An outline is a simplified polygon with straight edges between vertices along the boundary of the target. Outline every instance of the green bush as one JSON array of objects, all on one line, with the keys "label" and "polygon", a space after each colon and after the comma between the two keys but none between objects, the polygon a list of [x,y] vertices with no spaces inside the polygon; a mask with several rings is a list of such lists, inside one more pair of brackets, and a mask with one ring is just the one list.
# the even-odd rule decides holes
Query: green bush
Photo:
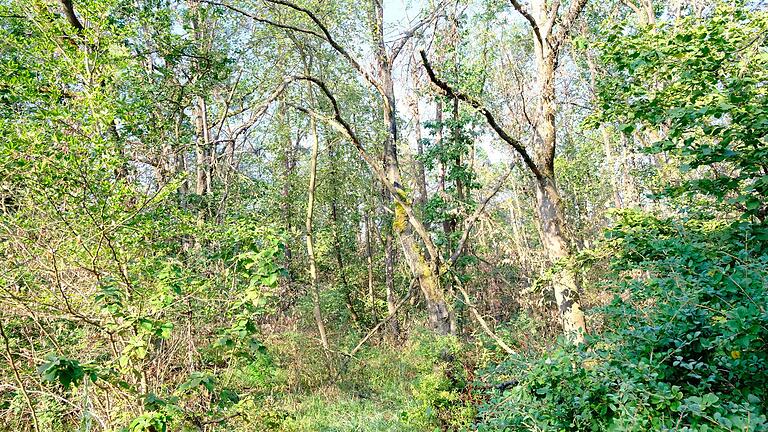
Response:
[{"label": "green bush", "polygon": [[449,336],[438,336],[429,332],[415,336],[407,354],[417,368],[418,374],[413,386],[413,393],[416,403],[405,415],[409,423],[423,430],[457,430],[470,424],[475,415],[475,408],[466,397],[469,381],[465,364],[468,350],[457,338]]},{"label": "green bush", "polygon": [[479,430],[755,430],[767,430],[766,401],[768,394],[768,294],[764,271],[768,263],[767,229],[763,226],[739,222],[729,224],[692,220],[660,219],[638,212],[624,212],[609,233],[604,252],[612,258],[614,300],[600,312],[609,330],[592,338],[585,348],[564,347],[538,358],[511,357],[493,373],[517,376],[520,383],[512,389],[491,394],[488,402],[481,408]]}]

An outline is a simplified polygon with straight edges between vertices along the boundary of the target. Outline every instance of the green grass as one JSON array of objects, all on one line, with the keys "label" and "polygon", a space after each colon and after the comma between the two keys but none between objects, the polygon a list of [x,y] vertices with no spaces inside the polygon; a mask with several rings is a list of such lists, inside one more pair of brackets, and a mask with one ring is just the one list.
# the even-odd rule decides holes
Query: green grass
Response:
[{"label": "green grass", "polygon": [[310,395],[293,400],[296,409],[291,413],[291,417],[283,425],[284,430],[289,431],[346,432],[358,431],[416,431],[421,430],[408,424],[404,417],[408,405],[400,405],[401,400],[396,400],[373,398],[363,398],[352,394],[343,393],[325,396],[319,395]]},{"label": "green grass", "polygon": [[[436,428],[426,422],[423,404],[415,395],[414,391],[425,372],[424,367],[429,361],[422,356],[418,342],[408,343],[406,347],[393,347],[386,343],[363,349],[351,360],[344,357],[335,359],[334,371],[330,375],[325,365],[326,359],[319,351],[308,350],[307,345],[310,341],[295,333],[293,338],[284,338],[283,342],[292,339],[288,344],[281,347],[280,362],[285,368],[291,368],[287,373],[291,377],[287,386],[290,390],[279,395],[275,401],[274,408],[285,416],[274,430],[297,432],[307,431],[360,432],[391,431],[432,431]],[[337,372],[344,361],[348,361],[343,373]],[[303,347],[302,351],[297,350],[297,344]],[[307,356],[308,351],[316,355]]]}]

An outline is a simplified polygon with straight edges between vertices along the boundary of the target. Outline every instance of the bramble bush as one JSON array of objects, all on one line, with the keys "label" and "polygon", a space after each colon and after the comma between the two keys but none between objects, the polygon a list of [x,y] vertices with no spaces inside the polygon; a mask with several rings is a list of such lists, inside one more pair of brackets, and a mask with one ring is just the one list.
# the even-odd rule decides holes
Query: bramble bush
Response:
[{"label": "bramble bush", "polygon": [[575,348],[565,345],[541,358],[511,357],[495,373],[513,373],[521,380],[518,386],[504,392],[492,394],[480,411],[480,430],[766,430],[766,398],[768,394],[768,295],[764,270],[768,264],[768,228],[743,222],[726,223],[691,220],[660,219],[640,212],[628,211],[618,214],[618,222],[608,233],[603,252],[610,257],[614,281],[607,286],[616,294],[614,300],[600,311],[608,330],[590,339],[587,346]]}]

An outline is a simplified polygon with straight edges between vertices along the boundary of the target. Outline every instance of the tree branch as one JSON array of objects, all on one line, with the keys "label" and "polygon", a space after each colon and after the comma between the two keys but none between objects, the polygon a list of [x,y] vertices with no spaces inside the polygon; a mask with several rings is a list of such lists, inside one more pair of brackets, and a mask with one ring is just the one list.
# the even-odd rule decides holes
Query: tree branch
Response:
[{"label": "tree branch", "polygon": [[428,75],[433,84],[439,88],[444,94],[458,99],[463,101],[479,111],[484,116],[491,127],[501,139],[511,146],[521,157],[524,163],[538,180],[542,179],[543,175],[520,141],[510,136],[499,124],[491,112],[481,103],[470,96],[455,90],[446,82],[437,77],[426,56],[425,52],[421,49],[420,53],[422,60]]},{"label": "tree branch", "polygon": [[438,17],[441,11],[448,2],[444,1],[436,5],[431,14],[428,15],[414,24],[413,26],[404,32],[402,34],[397,40],[397,42],[393,47],[390,54],[390,61],[394,62],[397,57],[407,43],[424,25],[428,24]]},{"label": "tree branch", "polygon": [[228,4],[210,0],[199,0],[203,3],[215,6],[219,6],[230,10],[247,17],[257,22],[280,28],[310,35],[323,39],[325,39],[323,35],[314,31],[276,22],[263,18],[261,18],[253,14],[236,7]]},{"label": "tree branch", "polygon": [[550,6],[548,13],[548,17],[544,27],[545,34],[549,35],[558,17],[558,12],[561,4],[561,0],[554,0]]},{"label": "tree branch", "polygon": [[324,82],[316,78],[308,76],[296,76],[292,79],[309,81],[317,85],[329,100],[334,112],[334,118],[329,118],[319,114],[310,109],[294,105],[293,107],[307,114],[315,117],[325,122],[350,139],[363,159],[378,179],[390,193],[395,201],[400,205],[408,218],[408,221],[424,244],[431,259],[439,259],[439,253],[431,238],[427,229],[416,216],[411,205],[402,197],[403,190],[388,180],[387,175],[374,159],[370,156],[349,123],[343,118],[337,100]]},{"label": "tree branch", "polygon": [[395,305],[394,309],[373,328],[369,332],[365,337],[361,339],[357,345],[352,350],[345,354],[349,357],[353,357],[365,343],[372,336],[377,332],[379,328],[393,318],[401,307],[403,306],[413,293],[418,278],[413,278],[410,283],[409,290],[403,298]]},{"label": "tree branch", "polygon": [[510,0],[510,2],[517,11],[527,20],[531,27],[533,31],[535,36],[539,42],[542,46],[544,42],[538,24],[535,19],[527,9],[517,0]]},{"label": "tree branch", "polygon": [[553,44],[555,47],[559,47],[569,34],[575,22],[578,18],[587,3],[587,0],[574,0],[553,37]]},{"label": "tree branch", "polygon": [[473,305],[467,292],[463,287],[461,280],[455,275],[453,275],[454,281],[456,282],[456,286],[461,293],[464,299],[464,302],[470,309],[483,330],[490,337],[508,354],[514,354],[514,352],[490,327],[474,305]]},{"label": "tree branch", "polygon": [[16,365],[10,348],[9,339],[4,330],[2,319],[0,319],[0,335],[4,342],[5,352],[17,383],[27,405],[30,410],[30,413],[33,421],[32,424],[36,432],[40,432],[39,424],[36,412],[34,406],[21,378],[19,371]]},{"label": "tree branch", "polygon": [[236,140],[239,135],[245,132],[256,123],[259,119],[267,110],[272,103],[284,92],[286,87],[294,79],[287,79],[282,82],[269,96],[253,109],[252,113],[248,120],[240,126],[233,132],[229,135],[229,139]]},{"label": "tree branch", "polygon": [[73,5],[72,0],[61,0],[61,4],[63,9],[64,14],[70,24],[75,27],[78,32],[82,32],[84,29],[84,27],[80,21],[75,13]]},{"label": "tree branch", "polygon": [[285,0],[263,0],[263,1],[274,4],[282,5],[302,13],[315,23],[322,33],[321,37],[329,43],[334,50],[347,60],[350,65],[360,73],[370,84],[374,86],[381,95],[386,95],[384,89],[377,79],[366,70],[362,66],[350,53],[333,38],[328,28],[312,11]]},{"label": "tree branch", "polygon": [[448,267],[452,266],[458,259],[461,255],[470,233],[473,227],[485,209],[489,201],[496,195],[511,173],[513,168],[513,164],[510,164],[508,170],[499,178],[489,194],[475,211],[464,223],[464,230],[457,246],[453,253],[448,260]]}]

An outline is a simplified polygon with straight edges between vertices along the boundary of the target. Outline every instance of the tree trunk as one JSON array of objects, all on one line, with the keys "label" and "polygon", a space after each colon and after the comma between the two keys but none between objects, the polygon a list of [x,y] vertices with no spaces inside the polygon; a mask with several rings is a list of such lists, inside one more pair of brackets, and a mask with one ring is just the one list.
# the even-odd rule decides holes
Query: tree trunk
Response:
[{"label": "tree trunk", "polygon": [[196,148],[195,146],[196,162],[196,185],[195,192],[199,195],[206,195],[210,190],[210,181],[208,141],[207,121],[205,118],[207,114],[205,101],[203,97],[198,97],[195,109]]},{"label": "tree trunk", "polygon": [[552,278],[554,292],[565,335],[577,343],[583,342],[586,328],[583,312],[580,307],[579,298],[580,288],[577,275],[568,261],[570,257],[570,250],[564,234],[563,217],[559,193],[552,178],[547,178],[536,182],[537,219],[539,223],[542,243],[550,262],[563,265]]},{"label": "tree trunk", "polygon": [[[395,202],[393,229],[398,236],[404,253],[403,255],[412,273],[418,280],[427,305],[430,327],[439,334],[449,334],[454,332],[450,309],[446,301],[444,292],[440,284],[437,261],[438,257],[425,255],[417,241],[404,209]],[[376,57],[383,90],[383,114],[388,133],[384,145],[386,177],[396,188],[401,200],[409,201],[406,191],[403,187],[397,154],[398,132],[396,117],[396,105],[394,87],[392,77],[392,64],[386,50],[383,35],[383,4],[376,0],[372,0],[374,14],[371,24],[376,47]]]},{"label": "tree trunk", "polygon": [[[365,244],[367,267],[367,292],[371,310],[371,316],[374,322],[376,319],[375,294],[373,272],[373,258],[371,236],[370,218],[367,213],[364,218],[365,230]],[[385,261],[387,266],[386,273],[387,284],[389,284],[389,280],[391,276],[392,272],[388,265],[388,264],[392,262],[392,251],[387,248]]]},{"label": "tree trunk", "polygon": [[306,244],[309,263],[311,290],[314,317],[319,333],[321,342],[324,349],[329,350],[329,345],[322,316],[316,264],[314,249],[313,227],[312,229],[316,183],[317,162],[319,142],[315,120],[310,117],[310,127],[312,135],[312,146],[310,164],[307,208],[305,221],[306,235]]},{"label": "tree trunk", "polygon": [[[439,280],[438,266],[436,262],[437,257],[427,257],[418,244],[404,209],[399,205],[395,203],[395,217],[392,225],[395,232],[399,237],[406,261],[413,274],[418,280],[427,304],[430,325],[438,334],[449,334],[453,333],[452,319],[449,307]],[[385,145],[388,163],[387,172],[388,178],[401,194],[401,199],[407,200],[407,195],[401,185],[401,180],[399,168],[397,161],[397,129],[394,109],[395,105],[394,90],[390,74],[385,81],[388,95],[384,116],[389,128],[390,133]]]},{"label": "tree trunk", "polygon": [[[394,273],[396,250],[392,227],[390,226],[385,228],[385,250],[387,251],[385,255],[385,280],[387,305],[388,313],[393,314],[396,310],[395,286]],[[399,338],[399,323],[397,317],[393,317],[389,322],[389,328],[393,339]],[[368,244],[370,248],[370,240]]]},{"label": "tree trunk", "polygon": [[555,71],[557,59],[557,52],[553,52],[546,46],[537,54],[538,89],[540,97],[538,108],[538,121],[536,129],[536,157],[541,176],[535,181],[538,220],[542,244],[551,263],[560,266],[552,281],[556,301],[565,335],[575,343],[583,342],[586,331],[584,316],[579,301],[580,288],[577,275],[570,261],[571,254],[564,227],[565,223],[560,194],[555,182],[554,165],[556,142],[556,120]]},{"label": "tree trunk", "polygon": [[[280,193],[280,211],[283,224],[287,237],[284,249],[284,266],[286,270],[286,276],[280,279],[281,307],[286,308],[291,304],[293,295],[292,258],[293,231],[292,220],[293,213],[291,203],[291,177],[295,166],[294,157],[294,145],[291,134],[291,126],[288,118],[287,107],[283,104],[278,109],[277,114],[278,118],[277,120],[278,124],[287,129],[285,137],[285,145],[282,156],[282,185]],[[296,142],[300,141],[299,137]]]},{"label": "tree trunk", "polygon": [[[461,140],[461,128],[459,125],[459,99],[454,97],[453,100],[453,107],[452,114],[454,122],[452,134],[453,134],[454,145]],[[464,187],[461,178],[456,178],[455,183],[457,198],[461,203],[464,199]],[[457,167],[461,167],[462,163],[461,154],[457,152],[457,155],[454,162]],[[457,222],[454,216],[453,222],[454,226],[454,231]]]},{"label": "tree trunk", "polygon": [[417,155],[414,159],[414,171],[416,187],[418,192],[416,197],[415,204],[423,206],[427,201],[426,176],[424,165],[422,159],[423,153],[422,130],[419,106],[419,98],[415,96],[411,103],[411,109],[414,121],[414,132],[416,141]]},{"label": "tree trunk", "polygon": [[[207,121],[207,108],[204,93],[199,93],[196,98],[193,111],[194,119],[196,140],[195,144],[196,174],[196,180],[195,191],[197,195],[206,195],[210,190],[210,171],[209,148],[210,142]],[[203,49],[204,38],[200,23],[199,1],[195,0],[189,0],[188,4],[190,9],[190,13],[192,28],[192,38],[194,43],[201,49]],[[203,72],[204,68],[199,61],[193,59],[194,67],[198,74],[194,79],[197,80]]]}]

